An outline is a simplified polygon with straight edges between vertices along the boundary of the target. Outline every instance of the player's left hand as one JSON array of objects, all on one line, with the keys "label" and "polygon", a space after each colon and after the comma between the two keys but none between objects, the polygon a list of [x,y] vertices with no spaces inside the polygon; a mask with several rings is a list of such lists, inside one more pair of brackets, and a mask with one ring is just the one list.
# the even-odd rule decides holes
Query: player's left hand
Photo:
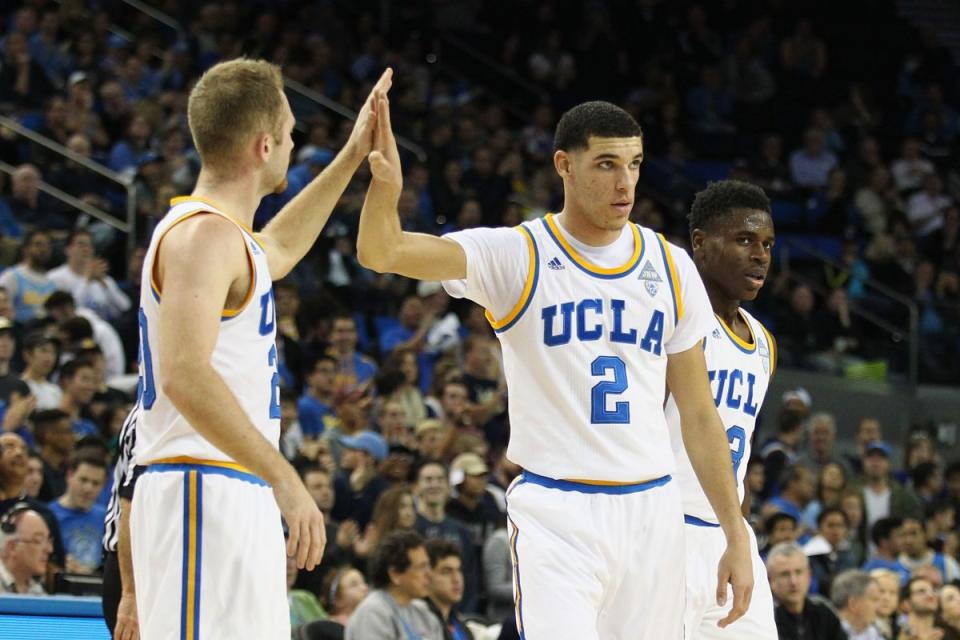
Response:
[{"label": "player's left hand", "polygon": [[728,541],[726,550],[720,560],[718,568],[718,582],[716,595],[718,606],[725,606],[727,598],[727,585],[731,584],[733,591],[733,605],[727,616],[718,622],[719,628],[724,628],[743,616],[749,608],[754,584],[750,545],[748,536],[744,535],[732,541]]},{"label": "player's left hand", "polygon": [[138,617],[136,603],[135,594],[126,592],[122,594],[118,607],[116,626],[114,632],[114,640],[139,640],[139,634]]},{"label": "player's left hand", "polygon": [[391,68],[387,68],[380,77],[358,113],[354,126],[346,146],[359,158],[364,158],[369,154],[374,145],[374,138],[378,117],[378,106],[381,99],[385,100],[392,83],[392,76],[393,72]]}]

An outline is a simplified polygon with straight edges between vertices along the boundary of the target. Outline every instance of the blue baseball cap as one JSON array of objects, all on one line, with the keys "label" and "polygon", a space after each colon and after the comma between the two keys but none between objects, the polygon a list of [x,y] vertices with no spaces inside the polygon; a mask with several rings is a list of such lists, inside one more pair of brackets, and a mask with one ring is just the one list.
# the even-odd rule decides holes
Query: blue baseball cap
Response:
[{"label": "blue baseball cap", "polygon": [[372,431],[363,431],[354,436],[342,437],[340,441],[344,447],[363,451],[370,454],[378,461],[382,461],[387,457],[389,448],[384,438],[378,434]]},{"label": "blue baseball cap", "polygon": [[888,458],[892,458],[892,449],[889,444],[879,440],[877,441],[873,441],[867,444],[865,448],[865,455],[870,455],[871,453],[878,452],[883,453]]}]

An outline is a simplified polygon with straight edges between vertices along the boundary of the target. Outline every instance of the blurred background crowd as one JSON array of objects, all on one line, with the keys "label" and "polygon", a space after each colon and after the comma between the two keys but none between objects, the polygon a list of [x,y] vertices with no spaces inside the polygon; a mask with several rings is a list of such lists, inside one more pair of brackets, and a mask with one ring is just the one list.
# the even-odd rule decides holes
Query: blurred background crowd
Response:
[{"label": "blurred background crowd", "polygon": [[[8,534],[0,554],[0,590],[58,589],[62,580],[23,581],[20,575],[96,574],[119,429],[135,393],[142,250],[173,196],[190,193],[200,165],[187,128],[186,99],[193,82],[209,65],[243,54],[281,63],[298,123],[287,192],[265,198],[255,224],[262,225],[329,163],[350,132],[349,116],[386,65],[396,70],[390,103],[407,174],[398,210],[404,229],[438,233],[484,225],[512,225],[562,207],[562,187],[552,165],[553,129],[562,111],[586,99],[608,99],[628,109],[644,127],[645,156],[633,219],[687,246],[686,213],[694,193],[711,180],[734,177],[760,184],[771,197],[778,238],[776,274],[751,309],[778,339],[781,367],[899,382],[960,383],[960,111],[957,59],[960,15],[947,8],[937,28],[923,27],[923,1],[907,11],[891,0],[793,3],[776,0],[671,1],[441,0],[401,3],[290,0],[267,2],[157,0],[151,15],[117,0],[15,0],[0,7],[0,115],[0,148],[0,514],[26,499],[44,514],[43,523],[29,521],[37,545]],[[430,548],[434,608],[495,624],[514,615],[504,491],[519,470],[503,456],[509,432],[498,345],[480,307],[448,298],[440,286],[364,270],[354,254],[358,216],[369,174],[362,167],[306,261],[275,287],[283,403],[283,453],[295,462],[328,520],[328,551],[319,570],[290,575],[292,616],[297,625],[321,618],[345,625],[377,576],[373,560],[380,548],[403,548],[403,531],[455,546]],[[899,626],[924,626],[916,611],[932,605],[935,624],[960,637],[960,604],[956,510],[960,503],[960,453],[940,447],[932,433],[864,414],[852,442],[838,442],[833,409],[800,389],[767,400],[750,467],[751,519],[767,551],[779,543],[799,543],[800,556],[783,546],[772,561],[807,560],[809,584],[773,584],[785,625],[797,623],[796,593],[829,597],[837,575],[849,569],[894,571],[873,616],[885,637],[896,638]],[[859,574],[846,574],[829,610],[841,614],[865,597]],[[927,579],[935,603],[913,601],[911,576]],[[435,569],[456,555],[460,578]],[[35,140],[38,135],[73,152],[66,156]],[[115,222],[133,220],[131,235]]]}]

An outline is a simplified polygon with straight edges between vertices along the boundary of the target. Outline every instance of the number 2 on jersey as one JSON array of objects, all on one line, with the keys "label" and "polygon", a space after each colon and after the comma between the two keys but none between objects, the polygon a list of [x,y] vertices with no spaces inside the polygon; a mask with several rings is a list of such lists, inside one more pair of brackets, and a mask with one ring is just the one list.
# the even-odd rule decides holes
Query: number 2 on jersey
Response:
[{"label": "number 2 on jersey", "polygon": [[595,377],[608,375],[609,370],[613,372],[613,380],[604,380],[595,384],[591,391],[591,424],[628,424],[630,420],[630,410],[629,403],[625,401],[616,402],[612,411],[607,409],[607,394],[622,394],[628,386],[625,363],[617,356],[600,356],[595,359],[591,366],[591,375]]},{"label": "number 2 on jersey", "polygon": [[731,446],[731,453],[734,475],[737,479],[740,465],[745,452],[746,444],[746,434],[744,428],[737,426],[732,426],[727,431],[728,442]]}]

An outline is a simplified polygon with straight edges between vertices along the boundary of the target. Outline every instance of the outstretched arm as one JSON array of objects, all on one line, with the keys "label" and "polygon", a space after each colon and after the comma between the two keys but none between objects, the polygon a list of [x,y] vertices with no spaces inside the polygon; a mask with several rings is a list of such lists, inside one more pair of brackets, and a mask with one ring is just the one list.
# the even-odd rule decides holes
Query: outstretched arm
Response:
[{"label": "outstretched arm", "polygon": [[392,131],[387,97],[383,94],[376,105],[377,119],[370,162],[372,178],[361,213],[357,248],[359,261],[364,266],[379,272],[390,272],[421,280],[458,280],[467,277],[466,256],[461,246],[455,241],[427,234],[406,232],[401,229],[397,208],[402,187],[402,171],[394,135]]},{"label": "outstretched arm", "polygon": [[360,164],[371,150],[376,119],[377,97],[385,96],[392,83],[392,70],[387,69],[379,79],[360,111],[348,142],[329,165],[280,211],[257,237],[266,248],[271,276],[275,280],[282,278],[303,258],[315,242]]}]

